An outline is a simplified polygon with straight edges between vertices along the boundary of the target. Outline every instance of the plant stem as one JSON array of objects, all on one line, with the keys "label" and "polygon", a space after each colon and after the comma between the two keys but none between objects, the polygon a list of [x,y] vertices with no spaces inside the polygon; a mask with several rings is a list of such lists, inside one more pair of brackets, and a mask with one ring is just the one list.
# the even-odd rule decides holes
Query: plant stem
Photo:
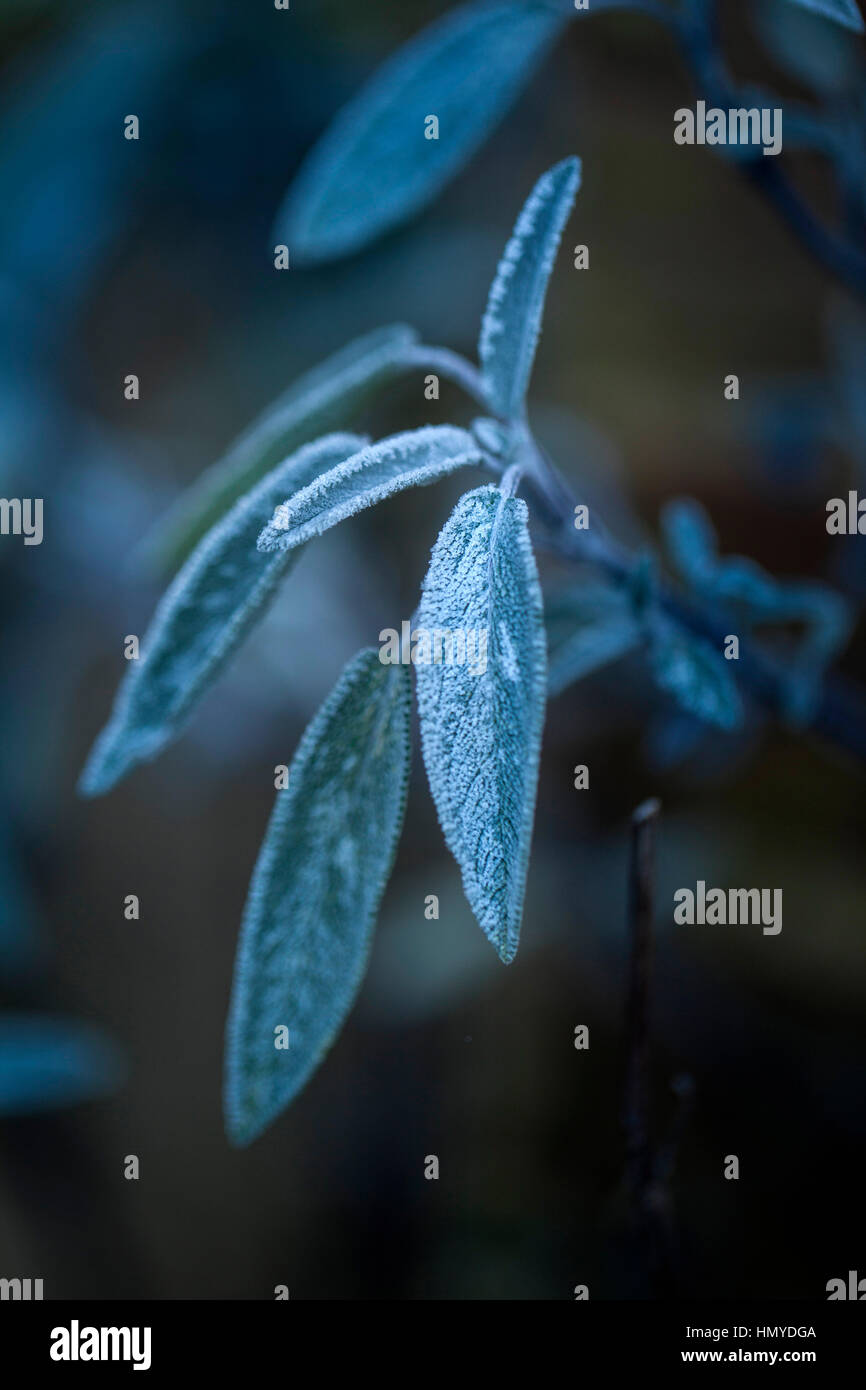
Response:
[{"label": "plant stem", "polygon": [[636,1214],[645,1212],[653,1174],[652,1150],[649,1126],[650,999],[654,902],[654,846],[655,826],[661,808],[658,800],[652,799],[641,804],[632,815],[628,891],[628,918],[630,953],[626,1016],[627,1060],[623,1122],[626,1141],[626,1181]]},{"label": "plant stem", "polygon": [[682,1073],[671,1080],[671,1089],[675,1097],[675,1108],[667,1140],[656,1152],[654,1167],[654,1179],[661,1189],[668,1190],[674,1174],[675,1165],[683,1135],[692,1109],[695,1088],[693,1078],[687,1073]]},{"label": "plant stem", "polygon": [[[542,450],[535,450],[533,471],[524,478],[524,490],[537,504],[537,510],[546,523],[546,540],[549,548],[573,563],[588,563],[601,569],[614,584],[629,585],[636,569],[632,555],[594,521],[592,530],[576,531],[573,526],[574,504],[569,488]],[[866,761],[866,700],[860,687],[835,677],[824,681],[808,727],[861,759]],[[763,708],[775,716],[785,715],[788,705],[789,677],[784,665],[770,658],[754,644],[741,639],[738,666],[739,679]],[[688,599],[663,581],[659,583],[655,597],[659,607],[683,629],[721,649],[731,628],[731,619],[712,613],[706,605]],[[561,507],[556,521],[549,523],[549,519]]]},{"label": "plant stem", "polygon": [[625,1137],[625,1192],[628,1209],[632,1282],[642,1296],[676,1295],[679,1291],[680,1277],[671,1182],[676,1152],[689,1109],[693,1088],[691,1077],[679,1077],[672,1083],[678,1102],[667,1143],[656,1150],[652,1137],[650,1093],[651,1089],[651,1011],[653,928],[655,901],[655,834],[661,807],[657,799],[648,799],[632,813],[628,885],[628,909],[629,955],[625,1025],[627,1046],[624,1100],[622,1119]]},{"label": "plant stem", "polygon": [[481,374],[476,366],[458,353],[446,348],[418,344],[408,347],[406,357],[407,365],[428,368],[438,372],[456,384],[488,414],[491,414]]},{"label": "plant stem", "polygon": [[[835,278],[861,298],[866,298],[866,254],[856,238],[846,239],[824,225],[800,195],[774,158],[757,157],[740,161],[746,175],[767,198],[808,252]],[[729,76],[720,52],[717,7],[715,3],[683,9],[658,3],[654,0],[635,0],[628,7],[653,18],[669,30],[676,42],[691,73],[696,92],[710,105],[724,109],[738,108],[748,104]],[[840,159],[836,119],[813,119],[808,111],[800,118],[794,110],[795,142],[802,147],[818,150],[833,161]],[[837,170],[837,178],[844,194],[845,170]]]},{"label": "plant stem", "polygon": [[850,242],[834,234],[824,226],[796,191],[780,169],[764,160],[751,162],[745,167],[753,182],[768,198],[785,219],[805,248],[836,278],[861,297],[866,297],[866,257]]},{"label": "plant stem", "polygon": [[523,466],[519,463],[515,463],[508,467],[503,474],[500,484],[500,490],[505,498],[511,498],[515,496],[523,476]]},{"label": "plant stem", "polygon": [[[635,576],[635,557],[608,532],[599,518],[593,518],[592,529],[576,531],[573,524],[576,502],[574,494],[552,461],[522,427],[518,460],[523,470],[520,481],[532,512],[544,529],[538,542],[573,564],[588,564],[600,569],[615,585],[630,586]],[[866,762],[866,700],[860,688],[837,677],[823,682],[818,701],[808,727]],[[741,681],[762,707],[775,716],[787,713],[788,672],[756,646],[741,639],[738,672]],[[712,612],[707,605],[688,599],[663,581],[658,584],[654,599],[663,612],[685,630],[721,649],[733,620]],[[408,365],[436,370],[459,386],[487,414],[493,414],[480,371],[473,363],[450,349],[418,344],[409,350]],[[487,454],[486,461],[491,472],[501,480],[506,467],[502,460]],[[507,430],[510,422],[499,421]]]}]

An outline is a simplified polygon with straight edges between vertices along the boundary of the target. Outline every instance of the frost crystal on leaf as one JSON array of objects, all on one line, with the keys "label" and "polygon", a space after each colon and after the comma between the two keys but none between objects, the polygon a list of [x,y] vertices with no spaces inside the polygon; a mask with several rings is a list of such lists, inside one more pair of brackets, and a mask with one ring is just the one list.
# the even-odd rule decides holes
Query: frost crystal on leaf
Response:
[{"label": "frost crystal on leaf", "polygon": [[442,663],[419,666],[416,673],[423,753],[429,782],[447,844],[461,868],[465,892],[480,925],[506,963],[513,959],[518,945],[535,801],[546,688],[546,653],[541,592],[529,538],[525,503],[488,485],[463,496],[447,522],[434,548],[418,611],[418,625],[430,630],[488,631],[490,650],[485,672],[474,674],[467,665]]},{"label": "frost crystal on leaf", "polygon": [[[352,660],[304,734],[290,768],[289,787],[279,793],[252,878],[239,941],[227,1034],[224,1102],[228,1135],[239,1146],[251,1142],[303,1087],[331,1045],[353,1003],[364,972],[374,923],[390,871],[403,820],[410,759],[411,689],[406,667],[381,664],[377,650],[367,648]],[[274,1030],[282,1026],[289,1028],[290,1046],[283,1051],[274,1047]]]},{"label": "frost crystal on leaf", "polygon": [[481,450],[469,432],[450,426],[430,426],[395,435],[367,447],[317,478],[278,507],[258,541],[259,550],[266,551],[291,549],[397,492],[415,486],[426,485],[461,467],[479,464],[484,460]]},{"label": "frost crystal on leaf", "polygon": [[264,556],[256,550],[256,537],[279,497],[310,480],[363,445],[362,436],[334,434],[308,446],[286,460],[240,501],[202,540],[163,596],[144,639],[142,660],[131,662],[117,695],[111,719],[94,746],[80,780],[80,791],[91,796],[107,791],[137,763],[155,757],[182,728],[198,702],[263,613],[296,557],[289,555]]},{"label": "frost crystal on leaf", "polygon": [[479,351],[484,380],[492,407],[502,416],[511,420],[525,413],[524,401],[538,342],[546,292],[561,236],[580,184],[581,168],[579,159],[571,157],[545,173],[537,183],[520,214],[492,284],[482,324]]}]

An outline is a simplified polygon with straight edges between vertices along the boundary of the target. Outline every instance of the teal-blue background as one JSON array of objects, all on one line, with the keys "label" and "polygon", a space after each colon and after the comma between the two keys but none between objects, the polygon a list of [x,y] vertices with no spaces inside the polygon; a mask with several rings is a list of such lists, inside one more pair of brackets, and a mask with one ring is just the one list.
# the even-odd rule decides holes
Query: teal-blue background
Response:
[{"label": "teal-blue background", "polygon": [[[589,273],[557,267],[531,398],[537,432],[579,489],[585,481],[622,534],[652,533],[661,501],[687,491],[707,503],[726,549],[752,554],[776,574],[835,575],[855,593],[859,584],[824,531],[824,501],[849,487],[855,462],[832,368],[839,295],[734,167],[672,142],[673,109],[692,100],[687,76],[669,41],[645,19],[605,14],[574,26],[513,113],[445,194],[412,225],[345,263],[276,274],[270,223],[300,159],[336,109],[388,53],[446,7],[435,0],[296,1],[287,15],[260,3],[6,3],[1,14],[3,106],[0,153],[0,491],[46,499],[43,546],[2,538],[1,1007],[71,1016],[99,1026],[124,1058],[125,1078],[108,1098],[4,1122],[0,1134],[0,1275],[44,1277],[46,1297],[268,1298],[280,1283],[297,1299],[568,1298],[580,1282],[597,1298],[671,1292],[645,1283],[619,1236],[626,834],[628,812],[648,793],[662,797],[653,1064],[656,1127],[663,1138],[673,1108],[668,1079],[688,1070],[697,1088],[674,1182],[683,1287],[691,1296],[822,1297],[826,1281],[862,1263],[864,996],[863,768],[808,739],[765,729],[737,746],[711,738],[675,767],[663,752],[681,734],[637,667],[617,666],[561,696],[549,711],[522,951],[506,971],[471,921],[416,759],[407,825],[364,993],[333,1053],[292,1110],[246,1153],[228,1149],[220,1120],[221,1048],[237,925],[280,764],[349,655],[413,612],[429,549],[461,486],[453,481],[395,499],[311,547],[275,610],[176,747],[100,803],[78,802],[73,785],[122,673],[122,637],[143,631],[158,592],[135,571],[134,548],[158,514],[294,376],[361,332],[396,319],[414,323],[428,339],[472,353],[489,280],[517,209],[542,169],[576,151],[585,177],[566,242],[590,245]],[[776,939],[749,928],[673,928],[666,903],[694,881],[783,887],[786,924]],[[760,47],[750,5],[723,6],[724,30],[736,72],[803,96]],[[411,380],[370,411],[372,432],[467,417],[456,393],[430,404]],[[804,160],[796,173],[829,216],[834,211],[820,166]],[[123,401],[125,373],[140,374],[141,401]],[[574,764],[590,765],[590,791],[572,790]],[[856,636],[845,669],[863,675],[863,643]],[[122,117],[140,116],[140,142],[122,140]],[[741,401],[724,402],[722,379],[739,373]],[[591,1026],[589,1053],[572,1048],[576,1024]],[[741,1159],[739,1183],[721,1178],[727,1153]],[[141,921],[123,920],[127,893],[141,897]],[[141,1159],[140,1181],[123,1180],[125,1154]],[[426,1154],[440,1157],[440,1182],[423,1180]],[[440,895],[440,922],[423,917],[427,894]]]}]

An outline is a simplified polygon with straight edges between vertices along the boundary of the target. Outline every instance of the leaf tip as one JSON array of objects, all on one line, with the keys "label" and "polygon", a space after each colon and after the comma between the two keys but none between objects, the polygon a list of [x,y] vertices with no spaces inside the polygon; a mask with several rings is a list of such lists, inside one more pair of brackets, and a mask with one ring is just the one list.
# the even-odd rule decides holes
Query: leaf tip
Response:
[{"label": "leaf tip", "polygon": [[105,794],[113,788],[120,779],[124,770],[120,761],[115,755],[113,741],[110,736],[110,726],[107,726],[97,738],[88,755],[76,785],[76,794],[83,799],[92,799]]},{"label": "leaf tip", "polygon": [[519,942],[517,939],[496,943],[496,949],[502,964],[509,966],[515,959],[517,954]]},{"label": "leaf tip", "polygon": [[231,1148],[239,1151],[249,1147],[260,1131],[240,1119],[225,1101],[223,1119],[226,1138]]},{"label": "leaf tip", "polygon": [[582,175],[582,162],[579,156],[571,155],[562,160],[559,164],[553,167],[550,172],[552,177],[558,174],[569,174],[566,183],[566,189],[571,190],[573,197],[579,191]]}]

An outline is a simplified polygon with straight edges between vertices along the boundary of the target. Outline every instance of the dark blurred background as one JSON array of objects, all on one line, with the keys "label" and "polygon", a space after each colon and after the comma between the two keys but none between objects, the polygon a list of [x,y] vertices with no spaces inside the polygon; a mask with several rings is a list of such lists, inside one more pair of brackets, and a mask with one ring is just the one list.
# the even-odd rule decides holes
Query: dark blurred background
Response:
[{"label": "dark blurred background", "polygon": [[[584,181],[565,244],[588,243],[592,269],[578,275],[562,252],[533,383],[533,423],[562,469],[626,535],[653,534],[661,502],[686,491],[707,504],[726,550],[749,553],[776,574],[832,578],[856,598],[862,582],[824,530],[825,500],[851,487],[860,461],[838,385],[838,327],[851,309],[741,173],[708,150],[673,144],[672,111],[694,100],[688,75],[669,38],[645,18],[604,13],[575,24],[489,144],[420,219],[355,258],[314,270],[274,272],[272,221],[295,169],[334,112],[399,44],[447,7],[438,0],[296,0],[289,14],[230,3],[7,3],[0,14],[3,104],[0,161],[0,492],[45,498],[45,543],[0,540],[3,627],[0,1011],[66,1017],[97,1028],[119,1060],[116,1083],[92,1101],[5,1118],[0,1133],[0,1275],[44,1277],[46,1298],[269,1298],[284,1283],[294,1299],[568,1299],[581,1282],[595,1299],[647,1295],[620,1240],[628,814],[645,795],[660,796],[657,948],[653,995],[653,1128],[663,1140],[676,1107],[669,1080],[687,1071],[696,1088],[670,1192],[677,1216],[680,1280],[690,1296],[824,1298],[825,1283],[866,1261],[861,1186],[866,1154],[863,768],[833,747],[753,721],[744,738],[707,734],[677,718],[638,665],[620,664],[566,691],[549,709],[521,952],[505,970],[471,919],[416,757],[407,823],[361,999],[331,1055],[291,1109],[247,1152],[228,1148],[220,1114],[222,1036],[240,911],[273,798],[273,777],[347,658],[411,614],[432,544],[463,481],[402,495],[311,546],[271,613],[176,746],[100,802],[78,801],[74,783],[123,673],[122,637],[144,631],[159,590],[136,569],[136,547],[174,496],[296,375],[365,330],[397,320],[472,356],[489,283],[516,212],[540,172],[572,151],[583,157]],[[672,927],[671,892],[701,877],[709,884],[783,887],[784,929]],[[755,4],[723,7],[726,50],[739,77],[810,99],[761,38]],[[365,422],[373,433],[470,417],[456,392],[426,403],[420,378],[390,389]],[[829,217],[834,211],[820,163],[803,159],[796,175]],[[863,641],[857,632],[843,666],[863,678]],[[140,375],[141,401],[124,401],[123,377]],[[138,143],[121,138],[126,113],[141,120]],[[738,373],[741,401],[725,402],[721,383]],[[740,1181],[723,1180],[725,1155],[740,1156]],[[576,763],[589,764],[590,790],[573,790]],[[425,1155],[440,1157],[440,1181],[423,1179]],[[440,920],[424,920],[424,897],[440,895]],[[123,919],[129,893],[141,897],[140,921]],[[579,1023],[590,1026],[590,1051],[572,1046]],[[122,1176],[129,1154],[140,1158],[139,1181]]]}]

